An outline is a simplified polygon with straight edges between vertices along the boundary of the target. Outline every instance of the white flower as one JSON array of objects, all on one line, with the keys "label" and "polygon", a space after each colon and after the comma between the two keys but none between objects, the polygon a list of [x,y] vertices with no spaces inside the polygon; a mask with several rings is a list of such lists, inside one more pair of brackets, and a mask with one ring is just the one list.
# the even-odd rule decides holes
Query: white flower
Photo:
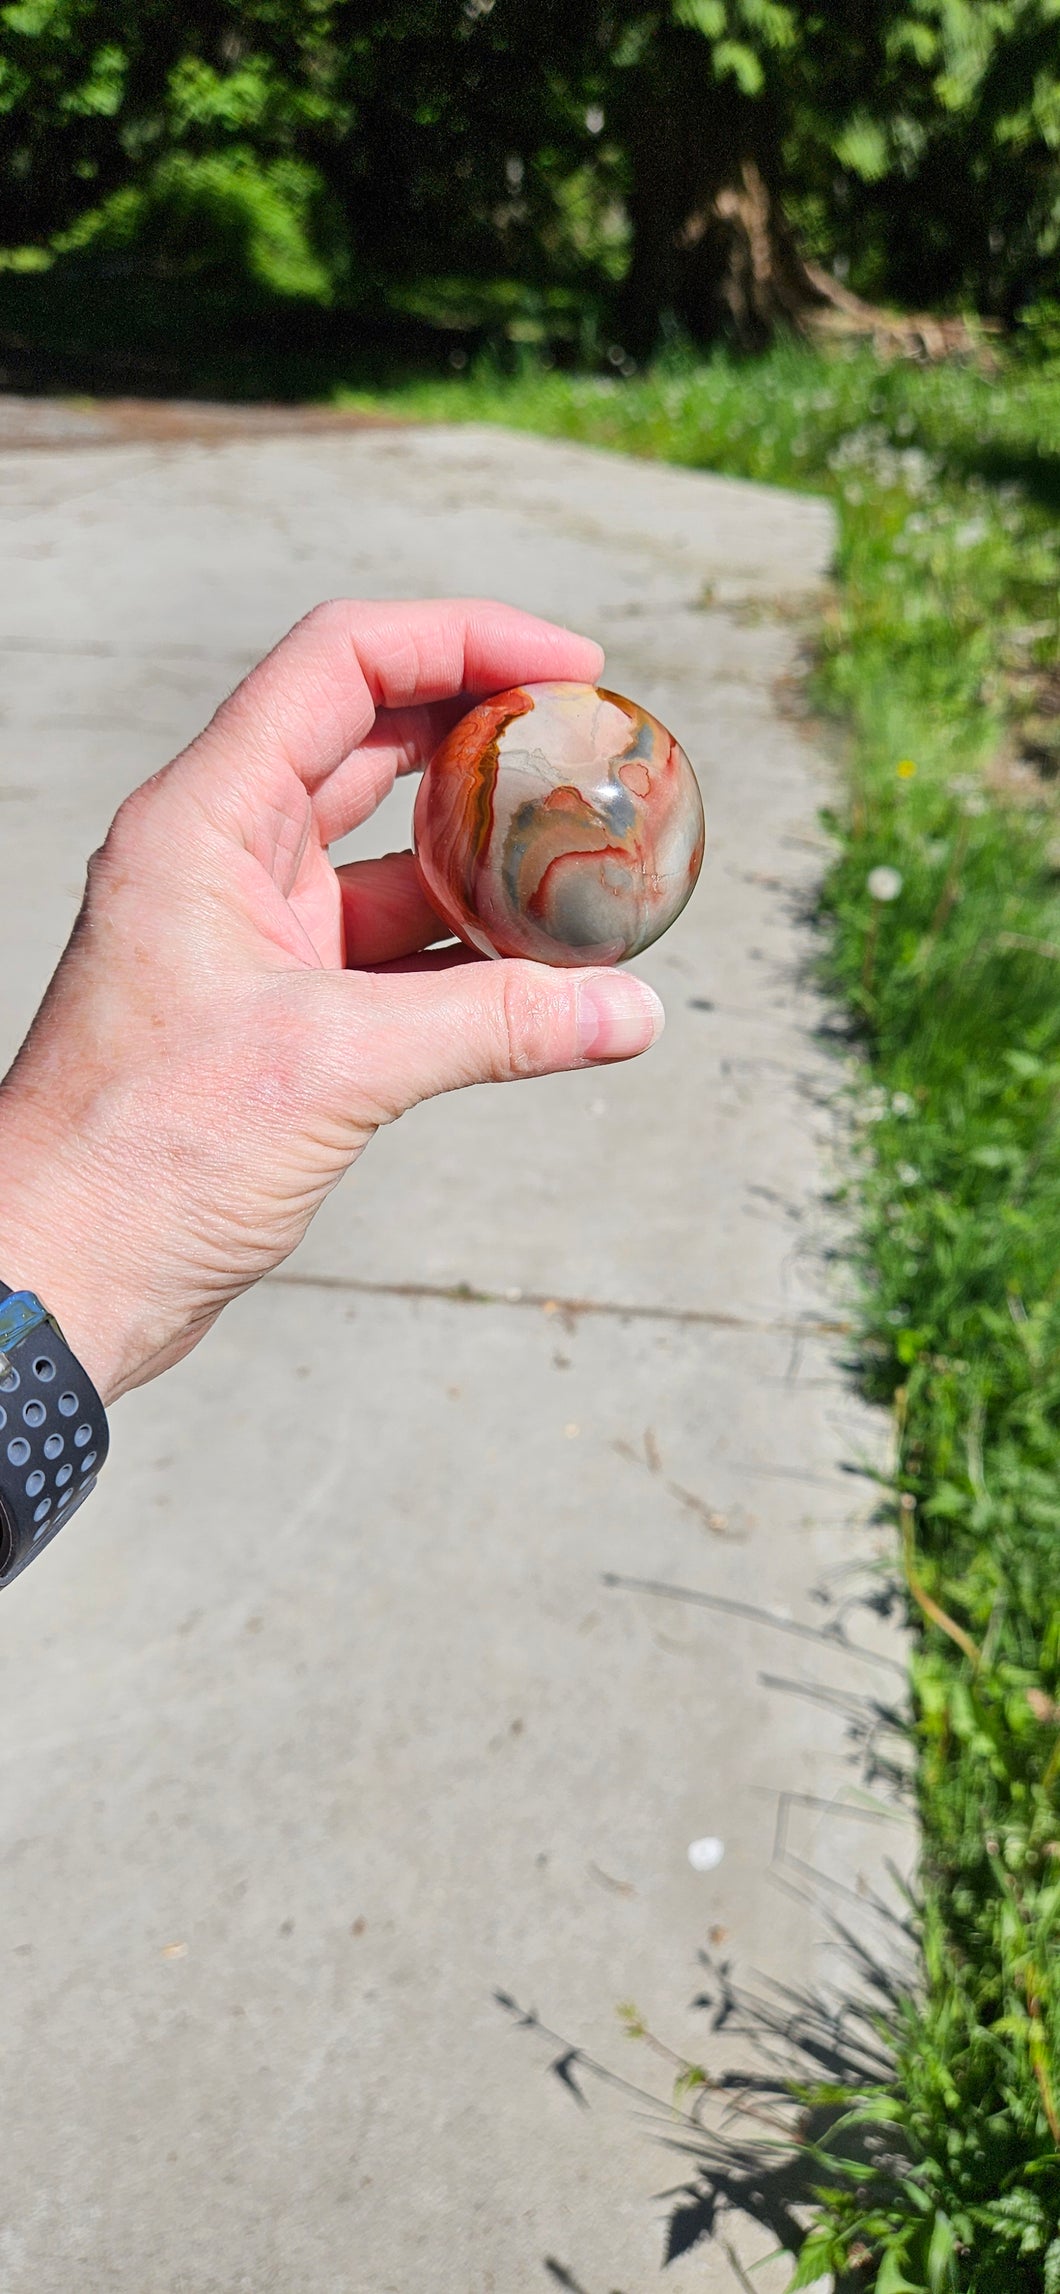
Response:
[{"label": "white flower", "polygon": [[896,1176],[900,1184],[906,1187],[912,1187],[919,1183],[921,1176],[920,1171],[914,1166],[907,1162],[901,1162],[896,1167]]},{"label": "white flower", "polygon": [[880,865],[871,870],[867,878],[867,889],[871,897],[878,902],[888,903],[898,898],[903,888],[903,879],[900,871],[888,865]]},{"label": "white flower", "polygon": [[898,1091],[892,1094],[890,1102],[891,1112],[895,1115],[905,1117],[912,1115],[915,1111],[915,1102],[911,1095],[903,1091]]}]

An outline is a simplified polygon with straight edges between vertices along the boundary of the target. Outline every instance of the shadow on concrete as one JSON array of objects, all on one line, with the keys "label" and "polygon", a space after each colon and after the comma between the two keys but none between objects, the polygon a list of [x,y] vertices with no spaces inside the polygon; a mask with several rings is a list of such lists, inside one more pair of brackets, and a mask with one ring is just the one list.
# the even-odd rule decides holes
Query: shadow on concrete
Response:
[{"label": "shadow on concrete", "polygon": [[[844,2095],[890,2086],[895,2075],[889,2037],[900,2023],[916,1965],[917,1914],[909,1882],[889,1859],[882,1869],[895,1888],[890,1901],[875,1888],[851,1888],[798,1853],[793,1820],[801,1806],[839,1818],[890,1823],[911,1819],[909,1765],[882,1748],[905,1741],[903,1699],[762,1673],[758,1680],[786,1694],[813,1697],[842,1721],[860,1791],[851,1803],[791,1792],[779,1793],[770,1883],[815,1910],[837,1962],[837,1981],[829,1987],[784,1985],[767,1978],[741,1981],[731,1961],[706,1948],[699,1955],[701,1983],[690,2005],[705,2016],[712,2059],[719,2039],[732,2048],[731,2068],[688,2065],[648,2031],[633,2030],[676,2076],[671,2098],[625,2077],[500,1990],[494,1998],[519,2027],[547,2042],[550,2072],[581,2109],[589,2108],[594,2085],[616,2091],[647,2116],[652,2137],[682,2160],[682,2180],[659,2194],[668,2207],[662,2269],[707,2242],[724,2251],[738,2286],[755,2287],[727,2235],[742,2225],[765,2233],[777,2254],[798,2258],[818,2187],[842,2179],[844,2162],[857,2170],[866,2202],[875,2186],[883,2199],[907,2168],[892,2127],[850,2127]],[[845,1591],[819,1586],[814,1597],[828,1612],[820,1625],[777,1616],[763,1606],[684,1586],[606,1574],[607,1585],[730,1614],[906,1678],[900,1658],[865,1645],[850,1629],[852,1617],[893,1619],[901,1595],[897,1583],[852,1572]],[[567,2294],[599,2294],[555,2256],[547,2256],[545,2272]],[[872,2282],[873,2264],[835,2279],[836,2294],[856,2294]],[[874,1807],[866,1804],[873,1789],[883,1797]]]},{"label": "shadow on concrete", "polygon": [[[740,2284],[751,2285],[727,2234],[742,2225],[765,2233],[778,2253],[796,2259],[803,2243],[807,2212],[821,2183],[836,2180],[845,2160],[878,2178],[881,2196],[908,2163],[894,2156],[893,2135],[843,2126],[844,2108],[839,2102],[806,2100],[817,2090],[886,2086],[894,2073],[884,2034],[899,2015],[909,1982],[888,1953],[876,1953],[837,1918],[827,1922],[845,1961],[847,1981],[840,1991],[739,1982],[731,1964],[706,1949],[700,1955],[701,1985],[691,2004],[705,2013],[710,2039],[724,2035],[736,2059],[731,2068],[711,2072],[693,2093],[678,2075],[673,2100],[665,2100],[555,2031],[504,1991],[494,1994],[498,2004],[521,2029],[545,2041],[552,2052],[548,2069],[582,2109],[590,2107],[594,2085],[617,2091],[647,2116],[654,2139],[683,2162],[682,2179],[660,2193],[668,2209],[661,2269],[708,2241],[724,2251]],[[553,2283],[571,2294],[597,2294],[553,2255],[543,2263]],[[907,1962],[913,1958],[913,1930],[877,1898],[864,1907],[902,1931]],[[836,2294],[853,2294],[869,2282],[857,2269],[836,2282]],[[669,2052],[645,2034],[659,2053]]]}]

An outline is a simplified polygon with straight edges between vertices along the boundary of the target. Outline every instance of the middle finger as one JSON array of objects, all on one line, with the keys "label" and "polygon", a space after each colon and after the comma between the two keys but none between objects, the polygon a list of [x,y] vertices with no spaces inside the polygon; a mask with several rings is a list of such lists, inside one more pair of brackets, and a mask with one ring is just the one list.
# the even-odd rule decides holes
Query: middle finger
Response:
[{"label": "middle finger", "polygon": [[388,962],[453,938],[451,927],[440,918],[424,895],[412,853],[407,851],[345,863],[336,870],[342,896],[347,966],[352,968]]}]

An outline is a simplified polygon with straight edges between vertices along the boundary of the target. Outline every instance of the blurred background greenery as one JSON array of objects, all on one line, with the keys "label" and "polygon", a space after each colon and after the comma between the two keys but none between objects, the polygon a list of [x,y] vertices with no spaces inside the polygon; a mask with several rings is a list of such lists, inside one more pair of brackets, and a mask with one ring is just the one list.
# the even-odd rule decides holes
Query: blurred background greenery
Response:
[{"label": "blurred background greenery", "polygon": [[10,379],[300,394],[411,362],[460,363],[483,348],[627,370],[676,332],[695,343],[760,347],[780,325],[859,324],[856,300],[992,319],[1031,343],[1060,338],[1054,273],[1060,229],[1060,98],[1054,0],[507,0],[16,0],[0,10],[0,355]]}]

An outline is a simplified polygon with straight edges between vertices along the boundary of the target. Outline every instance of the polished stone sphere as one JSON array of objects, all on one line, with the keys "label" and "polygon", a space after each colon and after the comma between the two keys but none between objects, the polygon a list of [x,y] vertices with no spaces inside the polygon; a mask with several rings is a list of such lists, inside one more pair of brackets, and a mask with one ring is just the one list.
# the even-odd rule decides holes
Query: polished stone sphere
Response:
[{"label": "polished stone sphere", "polygon": [[445,738],[423,775],[415,805],[414,842],[419,872],[430,902],[461,939],[485,956],[523,956],[555,965],[615,964],[644,950],[675,921],[695,887],[704,851],[704,816],[699,788],[686,754],[662,724],[634,703],[600,687],[550,681],[516,688],[476,705]]}]

